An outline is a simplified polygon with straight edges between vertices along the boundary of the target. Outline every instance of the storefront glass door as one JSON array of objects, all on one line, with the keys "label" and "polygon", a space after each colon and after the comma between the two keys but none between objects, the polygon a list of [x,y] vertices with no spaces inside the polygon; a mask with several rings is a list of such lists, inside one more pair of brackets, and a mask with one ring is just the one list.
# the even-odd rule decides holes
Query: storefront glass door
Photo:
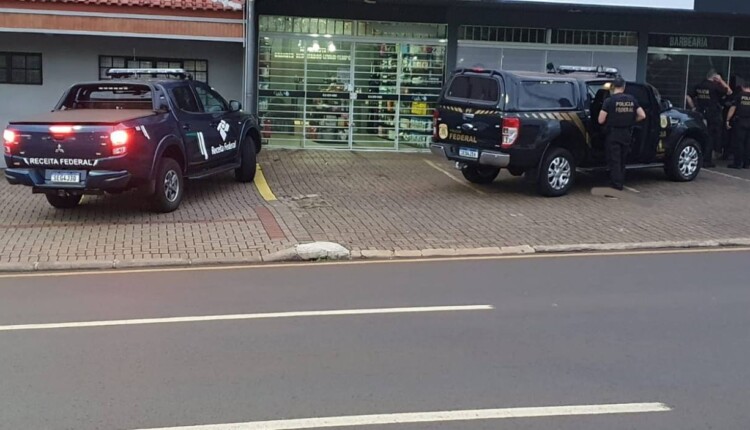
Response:
[{"label": "storefront glass door", "polygon": [[432,131],[432,112],[435,107],[443,83],[444,67],[444,50],[442,46],[417,43],[404,43],[399,45],[401,63],[399,104],[398,108],[399,120],[398,144],[400,149],[421,149],[428,148]]},{"label": "storefront glass door", "polygon": [[397,117],[399,64],[398,45],[394,43],[356,43],[354,71],[355,97],[354,101],[353,146],[358,149],[395,149],[397,138]]},{"label": "storefront glass door", "polygon": [[670,100],[676,106],[684,108],[686,104],[686,96],[692,89],[706,78],[706,74],[712,70],[720,74],[725,80],[729,79],[730,60],[729,56],[716,56],[688,54],[680,54],[665,52],[651,53],[648,58],[647,81],[658,89],[664,99]]},{"label": "storefront glass door", "polygon": [[263,143],[275,147],[298,148],[303,147],[303,130],[305,95],[305,82],[306,40],[298,38],[274,38],[264,37],[260,39],[259,56],[258,87],[258,109],[262,130]]},{"label": "storefront glass door", "polygon": [[321,40],[315,39],[309,42],[306,49],[305,98],[305,121],[307,125],[304,132],[304,147],[329,146],[337,148],[350,148],[350,131],[352,79],[351,42],[341,42],[325,38]]},{"label": "storefront glass door", "polygon": [[435,106],[443,82],[445,49],[442,43],[413,43],[361,41],[322,36],[301,38],[283,37],[262,37],[259,55],[259,112],[263,129],[264,144],[277,147],[370,150],[414,150],[427,149],[432,131],[432,110]]}]

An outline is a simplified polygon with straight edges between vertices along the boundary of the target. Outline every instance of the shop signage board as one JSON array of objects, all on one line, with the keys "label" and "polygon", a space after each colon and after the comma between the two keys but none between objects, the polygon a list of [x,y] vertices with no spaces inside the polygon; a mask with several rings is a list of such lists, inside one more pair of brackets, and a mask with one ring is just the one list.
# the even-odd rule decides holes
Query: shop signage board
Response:
[{"label": "shop signage board", "polygon": [[695,6],[695,0],[579,0],[575,1],[561,0],[515,0],[516,3],[549,3],[571,5],[594,6],[632,7],[684,10],[694,10]]},{"label": "shop signage board", "polygon": [[656,47],[667,48],[690,49],[728,50],[729,48],[729,37],[719,36],[686,35],[664,34],[649,34],[649,47]]}]

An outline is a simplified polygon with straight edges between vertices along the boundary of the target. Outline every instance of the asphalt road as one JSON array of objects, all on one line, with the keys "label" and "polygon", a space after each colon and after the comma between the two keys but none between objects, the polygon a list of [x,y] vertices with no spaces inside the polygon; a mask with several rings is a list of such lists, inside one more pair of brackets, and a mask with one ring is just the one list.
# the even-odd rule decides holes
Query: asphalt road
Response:
[{"label": "asphalt road", "polygon": [[[596,256],[273,267],[218,270],[18,277],[0,277],[0,429],[142,429],[378,414],[379,418],[357,418],[340,428],[359,428],[388,414],[430,412],[420,424],[373,425],[371,429],[545,429],[584,430],[618,429],[669,430],[701,429],[746,430],[750,424],[750,251],[641,255]],[[541,416],[502,417],[511,408],[581,407],[590,413],[605,404],[662,404],[661,411],[587,415],[558,413],[559,409],[541,409]],[[286,422],[276,425],[216,426],[210,430],[293,428],[314,428],[320,421]],[[444,421],[464,410],[483,410],[498,415],[484,420]],[[352,310],[338,315],[294,312]],[[164,318],[189,317],[179,321]]]}]

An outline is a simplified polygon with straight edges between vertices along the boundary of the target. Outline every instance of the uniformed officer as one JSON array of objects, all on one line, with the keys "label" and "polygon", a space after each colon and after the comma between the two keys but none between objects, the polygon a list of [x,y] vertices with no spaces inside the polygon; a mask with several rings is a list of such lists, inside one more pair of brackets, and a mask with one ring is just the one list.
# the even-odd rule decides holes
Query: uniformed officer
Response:
[{"label": "uniformed officer", "polygon": [[687,96],[687,103],[689,107],[702,113],[707,123],[709,138],[706,145],[704,156],[704,167],[716,167],[712,161],[714,148],[721,148],[722,130],[722,110],[721,106],[722,98],[732,94],[732,90],[729,86],[718,74],[715,70],[711,70],[707,75],[705,80],[694,87]]},{"label": "uniformed officer", "polygon": [[731,107],[728,114],[727,129],[733,129],[734,162],[727,167],[737,169],[741,168],[750,169],[750,83],[746,82],[742,82],[741,87],[741,92],[737,94]]},{"label": "uniformed officer", "polygon": [[605,146],[612,187],[618,190],[622,190],[624,186],[625,168],[626,159],[632,143],[632,132],[635,125],[646,118],[645,112],[639,105],[636,99],[632,96],[624,93],[626,85],[624,78],[618,77],[613,81],[613,95],[605,100],[598,119],[599,123],[605,126],[606,132]]}]

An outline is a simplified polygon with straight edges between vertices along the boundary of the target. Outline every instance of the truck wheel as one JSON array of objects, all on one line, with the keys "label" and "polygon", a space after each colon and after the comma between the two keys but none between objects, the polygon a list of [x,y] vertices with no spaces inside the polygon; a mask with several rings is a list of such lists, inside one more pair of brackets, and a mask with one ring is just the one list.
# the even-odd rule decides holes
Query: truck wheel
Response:
[{"label": "truck wheel", "polygon": [[156,188],[152,198],[152,203],[154,211],[161,213],[168,213],[177,209],[182,201],[184,193],[184,180],[180,166],[173,158],[163,158],[160,162],[156,178]]},{"label": "truck wheel", "polygon": [[69,195],[61,196],[54,194],[46,194],[46,197],[50,205],[58,209],[71,209],[77,207],[82,199],[82,195]]},{"label": "truck wheel", "polygon": [[670,180],[677,182],[688,182],[694,180],[700,172],[703,161],[703,157],[699,143],[693,139],[688,138],[680,142],[666,161],[665,167],[665,171]]},{"label": "truck wheel", "polygon": [[574,184],[575,176],[575,161],[572,155],[568,150],[561,148],[552,148],[546,156],[541,166],[538,177],[538,190],[541,195],[549,197],[558,197],[567,194]]},{"label": "truck wheel", "polygon": [[248,183],[253,181],[256,173],[257,164],[255,143],[252,137],[248,135],[243,141],[240,147],[241,166],[235,170],[235,177],[238,182]]},{"label": "truck wheel", "polygon": [[499,174],[500,170],[499,168],[492,168],[475,165],[465,165],[462,169],[463,176],[470,182],[476,184],[488,184],[493,182]]}]

